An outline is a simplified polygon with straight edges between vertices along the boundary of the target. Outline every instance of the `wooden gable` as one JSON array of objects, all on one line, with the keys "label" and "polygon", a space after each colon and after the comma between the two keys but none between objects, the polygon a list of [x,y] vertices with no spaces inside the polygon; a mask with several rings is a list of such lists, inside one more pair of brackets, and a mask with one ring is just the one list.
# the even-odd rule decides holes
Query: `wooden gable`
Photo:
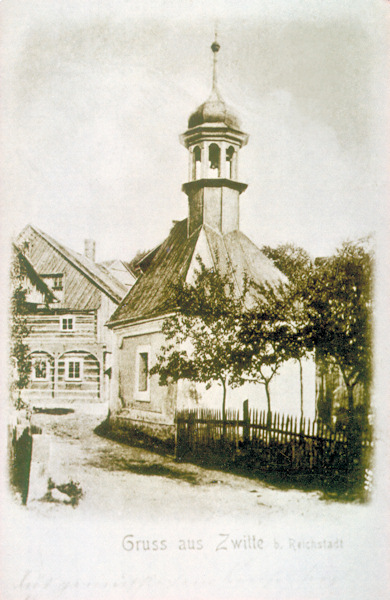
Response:
[{"label": "wooden gable", "polygon": [[18,244],[33,265],[37,273],[45,280],[45,276],[57,275],[58,276],[62,275],[62,288],[61,293],[56,294],[59,301],[56,305],[56,309],[86,310],[94,310],[99,308],[101,303],[101,295],[102,291],[74,264],[67,259],[33,228],[29,226],[19,235]]}]

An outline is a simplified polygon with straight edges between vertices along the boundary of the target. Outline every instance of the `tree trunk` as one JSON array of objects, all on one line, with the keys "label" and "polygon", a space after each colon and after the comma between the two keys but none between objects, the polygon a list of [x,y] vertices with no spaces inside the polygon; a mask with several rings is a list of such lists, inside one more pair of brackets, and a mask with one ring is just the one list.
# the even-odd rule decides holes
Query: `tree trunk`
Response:
[{"label": "tree trunk", "polygon": [[223,391],[222,410],[223,430],[223,437],[225,440],[226,434],[226,379],[221,379],[222,383]]},{"label": "tree trunk", "polygon": [[354,413],[354,409],[353,386],[348,385],[347,387],[348,407],[349,418],[351,418],[352,417]]},{"label": "tree trunk", "polygon": [[349,455],[349,469],[352,473],[361,466],[362,450],[362,431],[361,424],[356,417],[354,406],[354,399],[353,395],[354,385],[347,385],[348,409],[348,417],[347,432]]},{"label": "tree trunk", "polygon": [[302,420],[303,418],[303,373],[302,360],[300,359],[298,359],[300,371],[300,401],[301,415]]},{"label": "tree trunk", "polygon": [[267,417],[267,427],[270,427],[271,425],[272,416],[271,411],[271,402],[269,386],[269,381],[266,381],[265,384],[265,388],[267,400],[267,406],[268,410]]}]

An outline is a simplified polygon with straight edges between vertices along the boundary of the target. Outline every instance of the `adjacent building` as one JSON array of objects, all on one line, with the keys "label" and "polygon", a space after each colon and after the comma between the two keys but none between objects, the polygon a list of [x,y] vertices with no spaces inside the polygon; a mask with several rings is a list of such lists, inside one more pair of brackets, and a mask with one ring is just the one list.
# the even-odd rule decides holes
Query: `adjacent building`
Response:
[{"label": "adjacent building", "polygon": [[32,368],[29,386],[23,392],[24,398],[34,405],[56,405],[107,401],[109,396],[112,352],[112,333],[105,327],[105,323],[122,299],[135,279],[130,277],[126,285],[113,275],[108,268],[95,263],[95,241],[86,240],[84,256],[69,249],[35,227],[28,225],[17,238],[15,249],[17,258],[24,266],[26,272],[27,300],[29,311],[27,321],[29,332],[26,342],[30,348]]}]

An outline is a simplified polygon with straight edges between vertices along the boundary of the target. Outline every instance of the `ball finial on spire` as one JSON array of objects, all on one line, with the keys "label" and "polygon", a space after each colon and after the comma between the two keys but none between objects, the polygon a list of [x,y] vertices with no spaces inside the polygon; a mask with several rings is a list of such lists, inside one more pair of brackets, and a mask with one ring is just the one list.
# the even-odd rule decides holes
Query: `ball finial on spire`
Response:
[{"label": "ball finial on spire", "polygon": [[203,125],[207,123],[222,123],[228,127],[239,131],[241,126],[240,122],[235,112],[226,105],[218,89],[217,78],[217,73],[218,53],[220,49],[220,45],[217,38],[217,24],[216,22],[214,32],[215,34],[213,43],[211,44],[211,48],[213,55],[212,89],[209,98],[191,114],[188,123],[189,129]]},{"label": "ball finial on spire", "polygon": [[217,39],[218,31],[218,23],[216,20],[214,30],[214,38],[215,38],[211,46],[211,49],[214,54],[215,55],[220,49],[220,44],[219,44]]},{"label": "ball finial on spire", "polygon": [[217,54],[220,48],[220,45],[217,40],[217,23],[215,26],[215,38],[211,46],[211,49],[213,53],[213,67],[212,88],[212,92],[219,96],[219,93],[217,87]]}]

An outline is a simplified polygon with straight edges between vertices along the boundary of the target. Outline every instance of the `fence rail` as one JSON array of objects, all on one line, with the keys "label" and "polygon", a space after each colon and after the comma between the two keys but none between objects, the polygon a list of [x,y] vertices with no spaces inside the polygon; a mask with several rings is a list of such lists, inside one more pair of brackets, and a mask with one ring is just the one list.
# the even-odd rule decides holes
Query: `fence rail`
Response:
[{"label": "fence rail", "polygon": [[321,422],[304,418],[300,419],[276,413],[269,414],[265,411],[249,410],[247,401],[244,401],[243,418],[240,418],[239,411],[228,410],[224,419],[221,412],[204,409],[180,411],[176,415],[177,436],[176,441],[176,454],[178,458],[219,459],[230,464],[245,466],[253,469],[298,472],[327,473],[331,471],[350,472],[361,460],[362,456],[372,445],[369,433],[355,429],[354,436],[343,431],[334,431]]}]

